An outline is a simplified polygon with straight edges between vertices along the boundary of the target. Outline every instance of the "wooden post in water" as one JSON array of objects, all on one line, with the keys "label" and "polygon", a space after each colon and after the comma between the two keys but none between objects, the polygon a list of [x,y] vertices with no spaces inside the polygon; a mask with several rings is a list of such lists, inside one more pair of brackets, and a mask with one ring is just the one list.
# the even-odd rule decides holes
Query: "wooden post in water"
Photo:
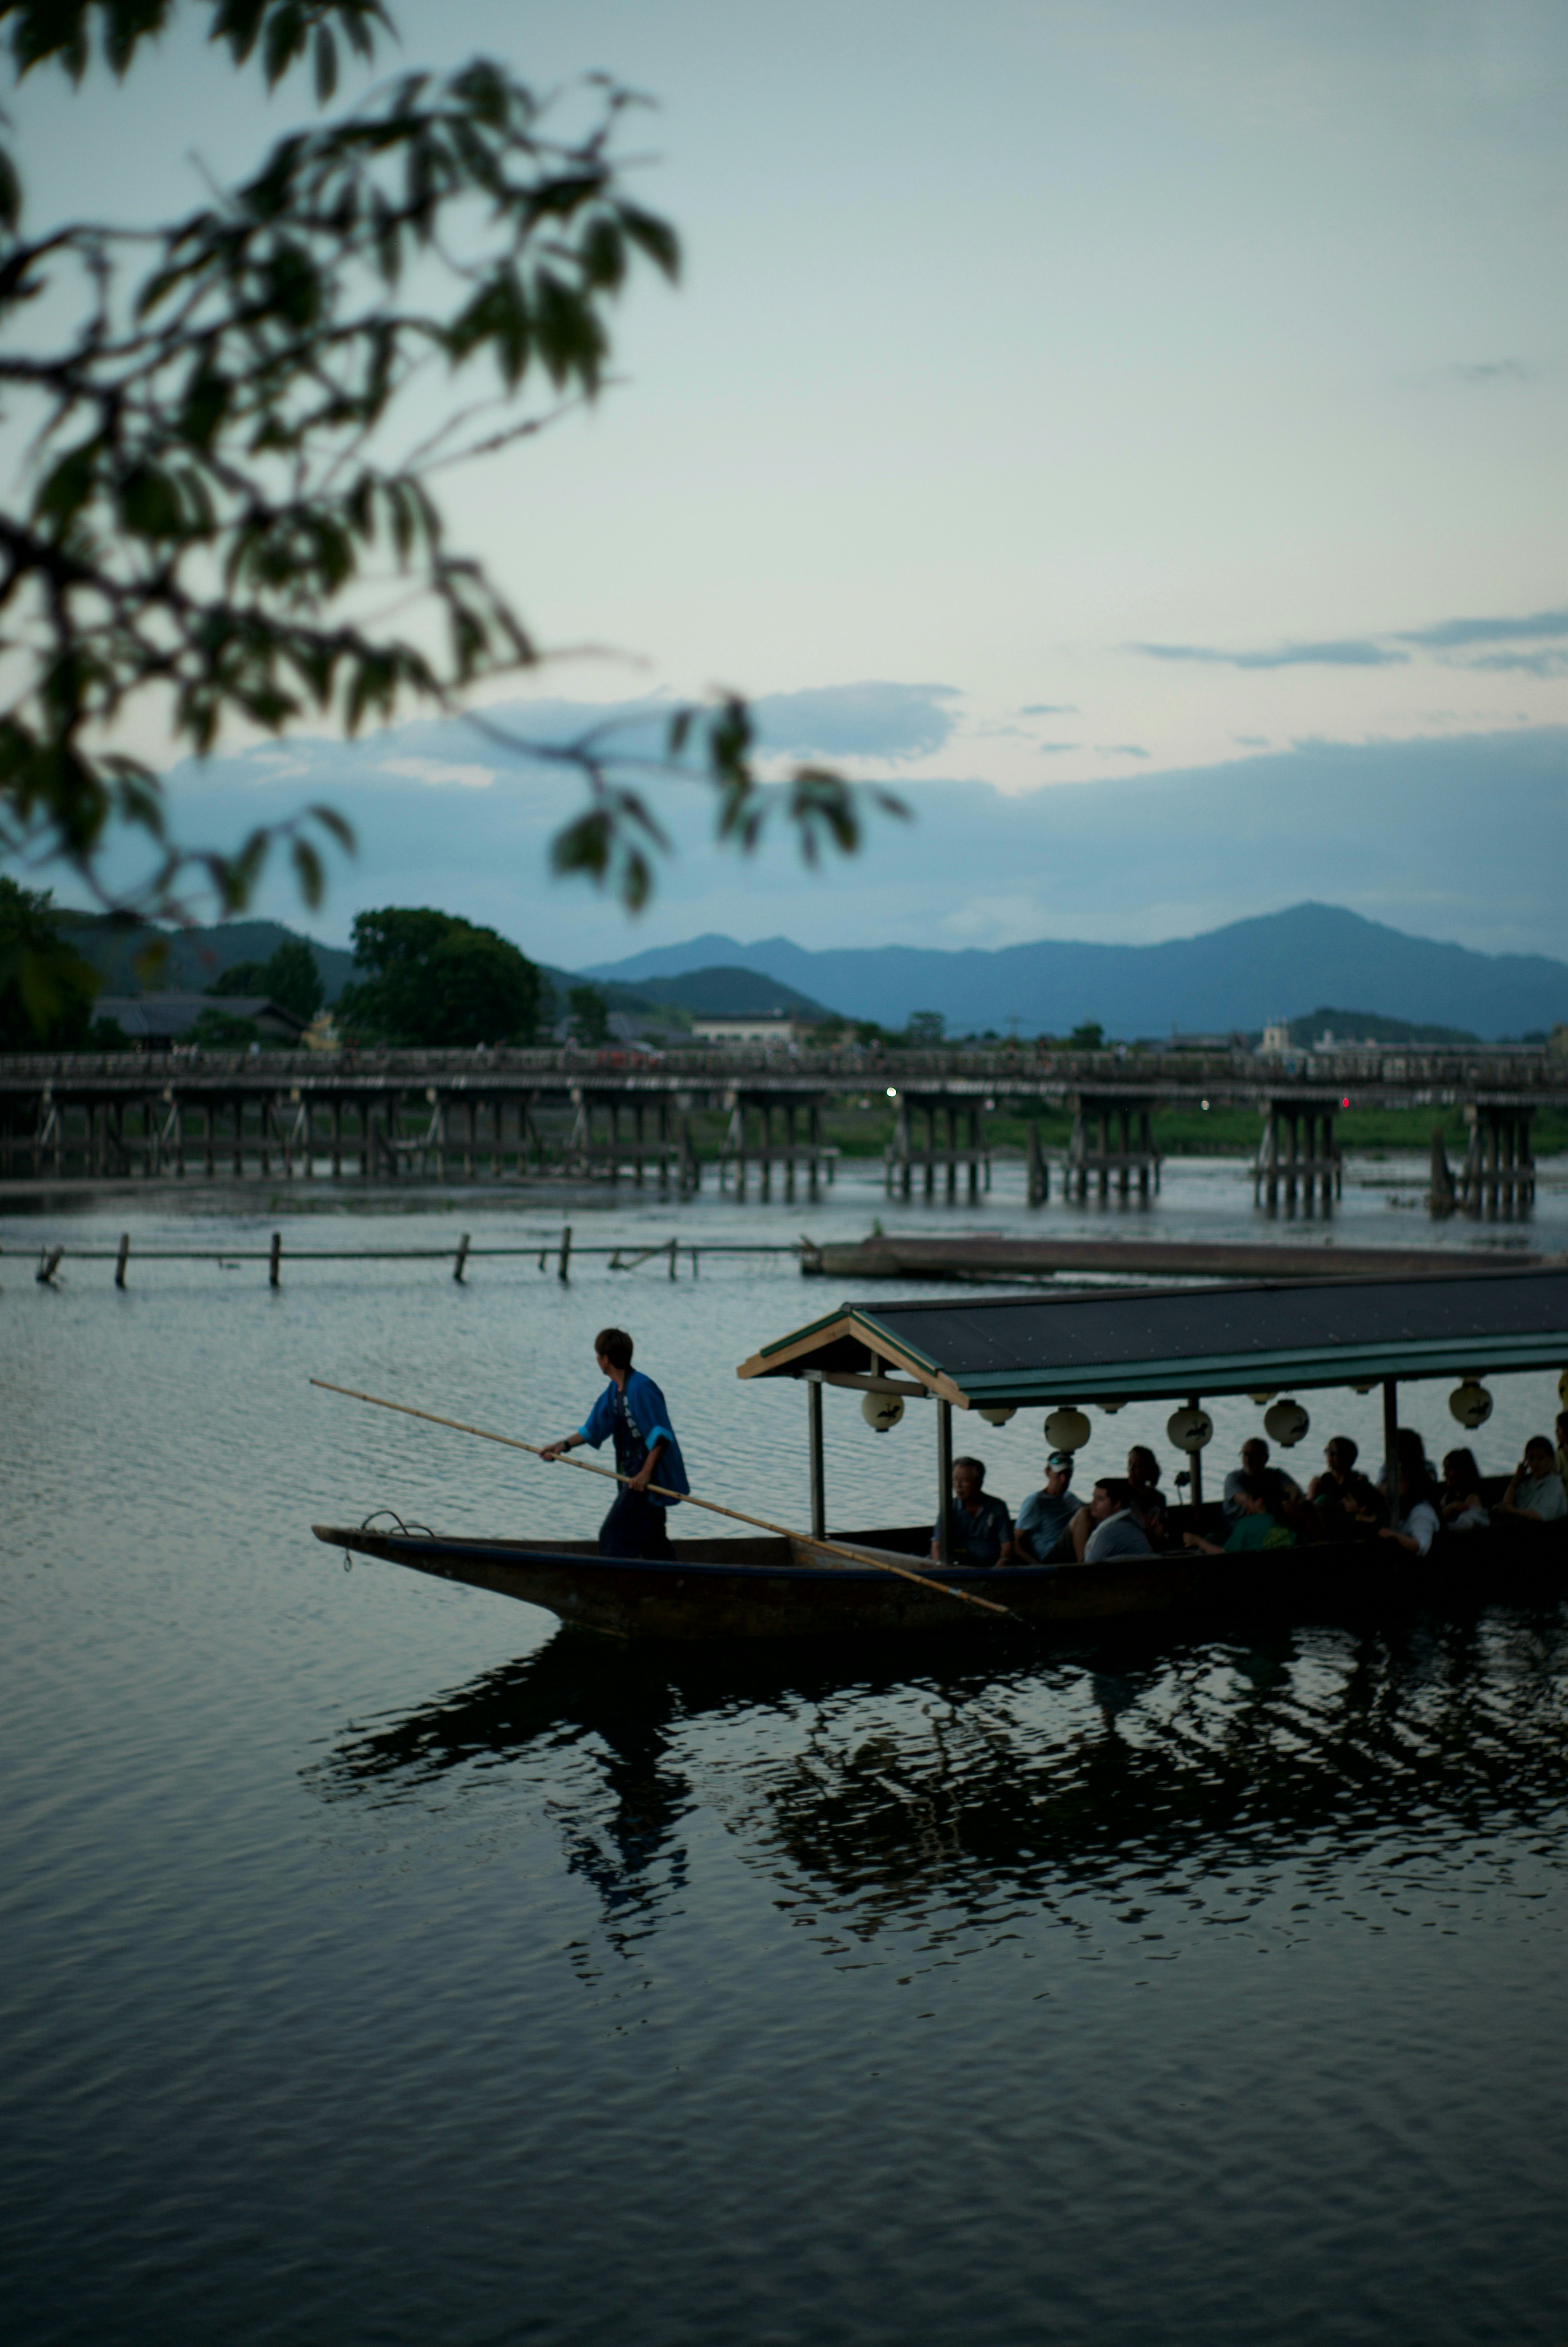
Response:
[{"label": "wooden post in water", "polygon": [[559,1255],[559,1276],[562,1282],[568,1282],[569,1277],[569,1263],[572,1235],[571,1226],[566,1225],[563,1229]]},{"label": "wooden post in water", "polygon": [[464,1284],[466,1264],[470,1245],[470,1234],[463,1233],[456,1258],[453,1277],[456,1284]]},{"label": "wooden post in water", "polygon": [[282,1250],[281,1233],[274,1232],[272,1235],[270,1255],[269,1279],[271,1286],[275,1289],[281,1286],[281,1255]]},{"label": "wooden post in water", "polygon": [[130,1245],[129,1233],[122,1233],[119,1241],[115,1271],[115,1286],[123,1291],[127,1283],[127,1272]]}]

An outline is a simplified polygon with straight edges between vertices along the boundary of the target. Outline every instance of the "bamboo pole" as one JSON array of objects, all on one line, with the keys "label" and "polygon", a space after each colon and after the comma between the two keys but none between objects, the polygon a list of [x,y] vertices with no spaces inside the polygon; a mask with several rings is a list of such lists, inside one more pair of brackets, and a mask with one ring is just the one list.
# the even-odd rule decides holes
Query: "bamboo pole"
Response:
[{"label": "bamboo pole", "polygon": [[[873,1555],[858,1548],[813,1537],[805,1544],[859,1564],[871,1567],[985,1610],[1023,1626],[1029,1626],[1012,1609]],[[542,1457],[545,1447],[313,1377],[309,1381],[313,1387]],[[691,1493],[678,1494],[651,1484],[649,1490],[790,1541],[807,1538],[783,1526]],[[624,1484],[633,1480],[614,1471],[567,1457],[564,1462],[586,1472]]]}]

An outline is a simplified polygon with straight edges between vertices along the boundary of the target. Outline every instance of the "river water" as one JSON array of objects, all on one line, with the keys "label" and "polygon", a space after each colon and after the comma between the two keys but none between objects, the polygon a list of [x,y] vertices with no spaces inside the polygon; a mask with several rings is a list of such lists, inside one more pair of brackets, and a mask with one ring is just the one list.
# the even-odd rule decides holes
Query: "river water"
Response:
[{"label": "river water", "polygon": [[[561,1206],[534,1198],[289,1214],[315,1194],[238,1196],[193,1185],[190,1198],[0,1223],[0,1595],[4,1595],[0,2197],[9,2334],[24,2342],[1049,2342],[1049,2347],[1437,2347],[1568,2339],[1567,1612],[1484,1606],[1366,1625],[1307,1620],[1274,1640],[1144,1633],[1023,1650],[963,1642],[869,1655],[630,1652],[563,1633],[534,1609],[335,1555],[308,1528],[382,1507],[456,1531],[589,1532],[603,1501],[589,1479],[311,1390],[313,1373],[538,1439],[574,1425],[593,1391],[592,1333],[618,1320],[669,1393],[698,1491],[797,1522],[804,1512],[804,1407],[793,1389],[736,1385],[736,1361],[839,1299],[784,1260],[703,1257],[700,1276],[482,1260],[460,1288],[436,1262],[297,1266],[133,1263],[125,1294],[101,1262],[38,1287],[24,1254],[41,1240],[292,1246],[553,1238]],[[794,1207],[629,1196],[568,1207],[579,1241],[850,1235],[927,1220],[846,1171],[830,1199]],[[934,1468],[922,1412],[878,1437],[841,1394],[827,1408],[830,1518],[911,1521],[929,1508]],[[1327,1241],[1568,1245],[1564,1170],[1551,1170],[1533,1224],[1432,1227],[1409,1208],[1420,1168],[1355,1167]],[[1172,1165],[1149,1231],[1255,1235],[1242,1168]],[[1557,1406],[1548,1376],[1497,1380],[1482,1463],[1501,1467]],[[1039,1420],[1022,1415],[976,1446],[1015,1505],[1040,1465]],[[1090,1475],[1145,1439],[1173,1466],[1161,1409],[1095,1419]],[[1376,1439],[1376,1398],[1310,1396],[1309,1464],[1330,1430]],[[935,1210],[960,1226],[1030,1227],[1007,1174],[982,1209]],[[1407,1387],[1404,1416],[1444,1447],[1447,1384]],[[1216,1404],[1218,1466],[1257,1419],[1246,1402]]]}]

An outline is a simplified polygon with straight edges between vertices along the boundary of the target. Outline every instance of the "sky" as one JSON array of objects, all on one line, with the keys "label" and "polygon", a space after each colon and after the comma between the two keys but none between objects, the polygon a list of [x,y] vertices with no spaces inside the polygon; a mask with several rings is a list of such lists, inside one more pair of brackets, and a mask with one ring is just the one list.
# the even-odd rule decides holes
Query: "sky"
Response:
[{"label": "sky", "polygon": [[[621,305],[615,386],[596,406],[447,487],[452,538],[491,563],[551,658],[504,697],[540,736],[723,685],[759,697],[768,745],[903,789],[922,819],[824,887],[778,848],[743,866],[699,846],[700,794],[673,794],[684,852],[641,923],[548,876],[548,819],[561,794],[452,723],[343,749],[309,739],[176,774],[177,805],[217,825],[346,776],[362,849],[312,928],[341,939],[354,910],[415,887],[558,960],[594,960],[701,929],[824,942],[857,913],[881,941],[1005,944],[1027,936],[1163,937],[1317,895],[1462,943],[1568,952],[1562,897],[1524,867],[1564,856],[1536,832],[1568,714],[1567,205],[1568,11],[1542,0],[1318,5],[919,5],[577,0],[572,7],[403,0],[399,63],[446,64],[487,50],[543,87],[606,67],[659,102],[636,126],[640,193],[681,228],[687,264],[678,291],[649,282]],[[122,87],[29,82],[12,103],[33,213],[179,210],[200,192],[193,158],[231,175],[307,107],[302,87],[266,101],[187,34]],[[1205,877],[1183,834],[1184,776],[1222,812]],[[1103,839],[1110,869],[1053,886],[1052,838]],[[1327,770],[1359,781],[1330,795],[1337,838],[1317,837],[1299,797]],[[979,808],[989,870],[964,866],[965,809]],[[1340,885],[1295,885],[1304,856]],[[1229,821],[1262,852],[1226,857]]]}]

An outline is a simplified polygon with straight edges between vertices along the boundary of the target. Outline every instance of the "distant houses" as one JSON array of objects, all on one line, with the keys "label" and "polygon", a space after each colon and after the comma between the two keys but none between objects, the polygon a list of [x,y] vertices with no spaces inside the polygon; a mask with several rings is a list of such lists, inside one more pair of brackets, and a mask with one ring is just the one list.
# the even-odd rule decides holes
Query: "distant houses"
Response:
[{"label": "distant houses", "polygon": [[692,1013],[691,1032],[693,1043],[723,1049],[796,1049],[805,1039],[815,1023],[785,1011],[759,1014]]},{"label": "distant houses", "polygon": [[305,1034],[308,1022],[268,997],[169,992],[125,996],[98,996],[94,1006],[95,1018],[114,1022],[132,1045],[166,1046],[192,1042],[198,1023],[218,1020],[253,1029],[261,1041],[297,1046]]}]

